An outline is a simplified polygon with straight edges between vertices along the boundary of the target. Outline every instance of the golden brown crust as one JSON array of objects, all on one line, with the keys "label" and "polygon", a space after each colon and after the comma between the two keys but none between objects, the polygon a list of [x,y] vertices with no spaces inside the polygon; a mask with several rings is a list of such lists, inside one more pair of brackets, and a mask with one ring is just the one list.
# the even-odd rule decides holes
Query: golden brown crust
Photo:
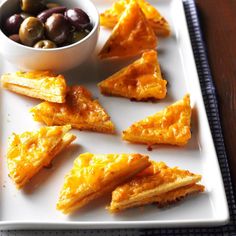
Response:
[{"label": "golden brown crust", "polygon": [[92,200],[107,193],[112,191],[120,184],[131,177],[144,169],[150,165],[150,163],[147,156],[139,154],[104,154],[96,155],[89,153],[84,153],[75,160],[74,165],[72,169],[65,179],[65,182],[61,191],[59,199],[57,206],[57,209],[65,213],[69,213],[75,210],[80,208],[85,205]]},{"label": "golden brown crust", "polygon": [[44,102],[32,108],[31,111],[33,114],[35,121],[43,122],[47,125],[61,125],[70,124],[74,128],[81,130],[90,130],[99,132],[110,133],[114,133],[115,129],[114,125],[111,121],[109,116],[101,106],[97,100],[93,100],[91,93],[85,88],[81,86],[73,86],[67,89],[68,91],[65,104],[59,104]]},{"label": "golden brown crust", "polygon": [[30,97],[37,98],[47,101],[59,103],[64,103],[66,94],[66,83],[64,77],[61,75],[56,75],[49,71],[43,71],[23,72],[19,71],[15,73],[10,73],[2,75],[1,79],[2,87],[14,92]]},{"label": "golden brown crust", "polygon": [[203,185],[197,184],[192,184],[194,185],[190,185],[182,187],[178,189],[174,190],[171,191],[156,197],[153,201],[151,201],[156,203],[158,207],[165,207],[171,204],[173,204],[183,199],[189,195],[204,192],[205,187]]},{"label": "golden brown crust", "polygon": [[122,96],[127,98],[145,101],[149,99],[163,99],[166,95],[167,90],[166,87],[167,81],[162,78],[161,72],[157,57],[157,52],[153,50],[150,50],[143,53],[141,58],[135,61],[135,62],[124,68],[98,84],[101,92],[106,95]]},{"label": "golden brown crust", "polygon": [[[164,17],[159,13],[160,12],[145,0],[137,0],[137,2],[142,10],[149,23],[152,27],[155,32],[156,35],[165,37],[170,35],[170,28],[168,23]],[[111,8],[107,10],[100,14],[100,21],[101,25],[105,27],[112,28],[116,25],[120,17],[125,10],[130,0],[119,0],[114,3]]]},{"label": "golden brown crust", "polygon": [[[203,187],[196,186],[195,185],[197,182],[201,180],[201,176],[189,172],[185,170],[181,170],[177,168],[170,168],[162,162],[158,163],[153,162],[151,166],[136,176],[130,181],[127,183],[117,187],[112,194],[112,201],[109,208],[110,212],[116,212],[128,208],[143,205],[149,204],[155,202],[159,203],[159,205],[176,201],[179,198],[186,195],[191,192],[201,191]],[[193,185],[196,187],[192,187]],[[190,187],[192,188],[188,189]]]},{"label": "golden brown crust", "polygon": [[138,201],[130,202],[126,202],[125,204],[119,203],[121,204],[117,203],[112,206],[108,208],[111,213],[116,213],[122,211],[126,209],[135,207],[142,206],[154,203],[155,204],[160,208],[166,207],[175,203],[182,200],[188,196],[191,195],[199,193],[204,192],[205,187],[203,185],[197,184],[193,184],[182,187],[181,187],[157,196],[148,197]]},{"label": "golden brown crust", "polygon": [[100,58],[109,58],[118,57],[118,58],[134,56],[139,54],[143,52],[148,49],[156,49],[157,45],[157,39],[154,32],[152,28],[149,24],[138,4],[137,4],[135,0],[130,0],[130,2],[126,9],[120,18],[118,23],[114,28],[111,35],[107,41],[99,54]]},{"label": "golden brown crust", "polygon": [[163,110],[155,114],[133,124],[127,130],[123,131],[122,138],[130,142],[148,144],[146,145],[161,144],[168,144],[181,146],[186,144],[191,137],[190,125],[191,119],[191,114],[190,97],[188,93],[184,98],[171,105],[167,107]]},{"label": "golden brown crust", "polygon": [[7,159],[9,174],[12,179],[16,184],[17,188],[21,188],[42,168],[49,165],[54,157],[72,142],[76,137],[73,135],[67,133],[71,128],[70,124],[66,126],[42,127],[38,131],[30,132],[25,132],[20,135],[14,134],[13,133],[9,140],[9,145],[7,155]]}]

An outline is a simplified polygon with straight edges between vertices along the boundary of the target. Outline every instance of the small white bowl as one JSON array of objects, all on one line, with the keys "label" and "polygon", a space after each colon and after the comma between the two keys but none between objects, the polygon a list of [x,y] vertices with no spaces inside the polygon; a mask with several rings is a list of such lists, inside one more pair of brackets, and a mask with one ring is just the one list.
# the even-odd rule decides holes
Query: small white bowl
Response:
[{"label": "small white bowl", "polygon": [[[52,49],[37,49],[19,44],[15,42],[10,39],[0,30],[0,52],[5,59],[11,63],[16,65],[19,69],[28,70],[50,70],[58,72],[65,71],[73,68],[85,61],[93,52],[96,46],[98,38],[99,30],[99,15],[97,10],[93,3],[89,0],[55,0],[51,2],[56,2],[68,8],[72,8],[77,7],[82,9],[88,14],[93,25],[93,29],[85,38],[78,42],[64,47]],[[18,0],[5,0],[0,6],[0,18],[1,26],[4,19],[15,13]]]}]

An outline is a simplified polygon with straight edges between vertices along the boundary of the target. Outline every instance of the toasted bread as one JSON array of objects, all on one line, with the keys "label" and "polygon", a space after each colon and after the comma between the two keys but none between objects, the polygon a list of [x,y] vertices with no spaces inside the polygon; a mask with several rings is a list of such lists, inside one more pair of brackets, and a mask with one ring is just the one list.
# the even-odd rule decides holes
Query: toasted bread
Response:
[{"label": "toasted bread", "polygon": [[13,133],[9,140],[9,145],[7,155],[7,160],[9,172],[9,175],[15,183],[17,188],[21,188],[35,175],[44,167],[48,166],[56,155],[69,145],[76,137],[68,132],[71,128],[70,124],[65,126],[42,127],[37,131],[29,132],[25,132],[20,135]]},{"label": "toasted bread", "polygon": [[122,139],[135,143],[141,143],[149,145],[158,144],[168,144],[181,146],[186,144],[191,137],[190,123],[191,121],[191,114],[190,97],[187,93],[184,98],[169,106],[153,115],[146,118],[131,125],[127,130],[123,131]]},{"label": "toasted bread", "polygon": [[141,58],[137,60],[133,63],[126,67],[116,73],[98,84],[99,87],[102,94],[108,95],[121,96],[137,100],[163,99],[166,95],[167,91],[166,87],[167,81],[162,78],[161,72],[159,64],[157,57],[157,52],[153,50],[150,50],[143,53]]},{"label": "toasted bread", "polygon": [[[156,35],[159,36],[165,37],[170,35],[170,27],[168,23],[164,17],[162,16],[158,10],[145,0],[137,0],[138,3],[144,14],[148,20],[149,24],[151,25]],[[115,26],[119,20],[120,17],[125,10],[128,5],[130,1],[131,0],[119,0],[114,3],[111,8],[107,10],[100,14],[100,22],[102,26],[110,28],[116,27]]]},{"label": "toasted bread", "polygon": [[183,197],[189,193],[203,191],[204,187],[194,185],[201,180],[201,176],[197,175],[185,170],[181,170],[177,168],[172,168],[168,167],[165,163],[161,162],[153,162],[151,166],[138,175],[134,177],[128,182],[118,187],[113,191],[112,196],[112,200],[109,209],[112,212],[117,212],[129,208],[137,206],[144,205],[157,202],[156,203],[160,205],[164,205],[168,203],[175,202],[178,198]]},{"label": "toasted bread", "polygon": [[59,200],[57,204],[57,209],[67,214],[80,208],[87,204],[91,201],[105,194],[113,191],[117,186],[133,176],[144,169],[150,165],[150,163],[147,156],[139,154],[104,154],[96,155],[89,153],[84,153],[79,156],[74,162],[74,166],[70,172],[65,178],[65,182],[61,191],[60,194]]},{"label": "toasted bread", "polygon": [[108,115],[101,106],[97,100],[93,100],[92,96],[89,91],[85,88],[81,86],[73,86],[68,88],[68,92],[66,98],[66,102],[63,104],[57,104],[48,102],[44,102],[36,106],[31,109],[35,121],[43,122],[47,125],[61,125],[70,124],[74,128],[81,130],[90,130],[99,132],[110,133],[114,133],[115,128]]},{"label": "toasted bread", "polygon": [[99,54],[100,58],[118,58],[134,56],[140,54],[148,49],[156,49],[157,45],[157,39],[155,34],[152,28],[148,22],[145,16],[136,1],[137,0],[130,0],[130,2],[120,18],[119,21],[114,28],[109,38],[102,49]]},{"label": "toasted bread", "polygon": [[190,195],[198,193],[204,192],[205,187],[203,185],[197,184],[191,184],[193,185],[188,185],[168,192],[152,198],[154,198],[154,199],[148,201],[154,202],[158,205],[157,206],[161,208],[164,207],[168,206],[181,200],[185,198]]},{"label": "toasted bread", "polygon": [[1,76],[2,87],[14,92],[30,97],[37,98],[47,101],[58,103],[64,103],[66,94],[66,83],[64,77],[61,75],[56,75],[51,72],[47,71],[43,71],[23,72],[19,71],[15,73],[8,73]]}]

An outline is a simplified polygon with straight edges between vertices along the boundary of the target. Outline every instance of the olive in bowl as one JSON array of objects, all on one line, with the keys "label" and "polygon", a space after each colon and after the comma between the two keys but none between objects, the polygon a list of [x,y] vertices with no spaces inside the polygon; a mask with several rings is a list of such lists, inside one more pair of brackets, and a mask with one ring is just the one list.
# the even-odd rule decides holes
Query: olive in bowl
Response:
[{"label": "olive in bowl", "polygon": [[[42,22],[38,16],[40,13],[38,15],[26,12],[25,14],[21,15],[21,6],[19,6],[19,0],[6,0],[0,4],[0,51],[5,59],[16,65],[21,69],[32,70],[52,70],[59,72],[70,69],[80,64],[88,58],[93,52],[97,43],[99,31],[99,15],[93,3],[89,0],[65,0],[45,1],[46,6],[50,5],[51,9],[47,8],[42,11],[46,11],[55,8],[65,7],[67,9],[82,9],[88,15],[90,23],[90,30],[85,29],[78,31],[70,22],[67,18],[65,9],[61,12],[46,16],[46,21]],[[7,34],[4,25],[8,17],[15,14],[18,14],[22,17],[18,35],[15,31]]]},{"label": "olive in bowl", "polygon": [[34,17],[29,17],[25,19],[20,26],[19,32],[19,36],[20,40],[24,45],[28,46],[32,46],[37,42],[44,38],[44,26],[40,20],[38,18]]}]

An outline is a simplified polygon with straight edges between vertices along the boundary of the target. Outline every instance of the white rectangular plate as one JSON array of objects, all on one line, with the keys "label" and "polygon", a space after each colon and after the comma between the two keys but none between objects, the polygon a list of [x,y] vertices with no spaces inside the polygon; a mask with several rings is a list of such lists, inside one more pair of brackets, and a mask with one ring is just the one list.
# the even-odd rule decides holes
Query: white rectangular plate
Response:
[{"label": "white rectangular plate", "polygon": [[[171,37],[159,41],[158,51],[160,63],[165,77],[168,81],[168,94],[167,98],[156,103],[132,102],[124,98],[106,97],[100,94],[95,84],[134,60],[127,60],[99,61],[96,56],[97,52],[85,63],[73,71],[66,73],[65,75],[69,84],[81,84],[86,86],[99,100],[111,117],[117,128],[117,135],[110,135],[88,132],[71,131],[79,137],[73,146],[57,157],[53,164],[53,168],[42,170],[28,185],[23,191],[18,191],[8,176],[6,161],[6,155],[7,139],[12,132],[20,133],[38,128],[40,125],[34,122],[28,110],[40,101],[31,99],[0,89],[0,130],[1,134],[0,147],[1,156],[0,169],[0,227],[10,229],[44,229],[55,228],[59,229],[74,228],[117,228],[140,227],[159,227],[217,225],[225,224],[229,218],[228,208],[218,162],[206,115],[187,28],[185,16],[181,0],[151,0],[152,4],[157,7],[170,23],[172,31]],[[205,193],[190,197],[180,203],[164,209],[159,209],[154,205],[141,208],[131,209],[116,215],[109,214],[105,207],[109,202],[109,197],[92,202],[73,216],[66,216],[57,211],[55,207],[65,174],[71,169],[74,159],[82,152],[103,153],[126,153],[137,152],[150,155],[151,159],[165,162],[170,166],[177,166],[203,175],[202,183],[207,187]],[[192,138],[187,146],[182,148],[159,145],[152,151],[147,151],[146,146],[129,144],[121,140],[120,133],[134,122],[141,119],[162,109],[166,106],[182,98],[188,91],[191,95],[191,103],[193,108],[192,125]],[[16,68],[0,58],[0,73],[16,71]],[[113,0],[93,0],[100,12],[112,4]],[[101,48],[109,34],[109,30],[101,29],[97,51]]]}]

